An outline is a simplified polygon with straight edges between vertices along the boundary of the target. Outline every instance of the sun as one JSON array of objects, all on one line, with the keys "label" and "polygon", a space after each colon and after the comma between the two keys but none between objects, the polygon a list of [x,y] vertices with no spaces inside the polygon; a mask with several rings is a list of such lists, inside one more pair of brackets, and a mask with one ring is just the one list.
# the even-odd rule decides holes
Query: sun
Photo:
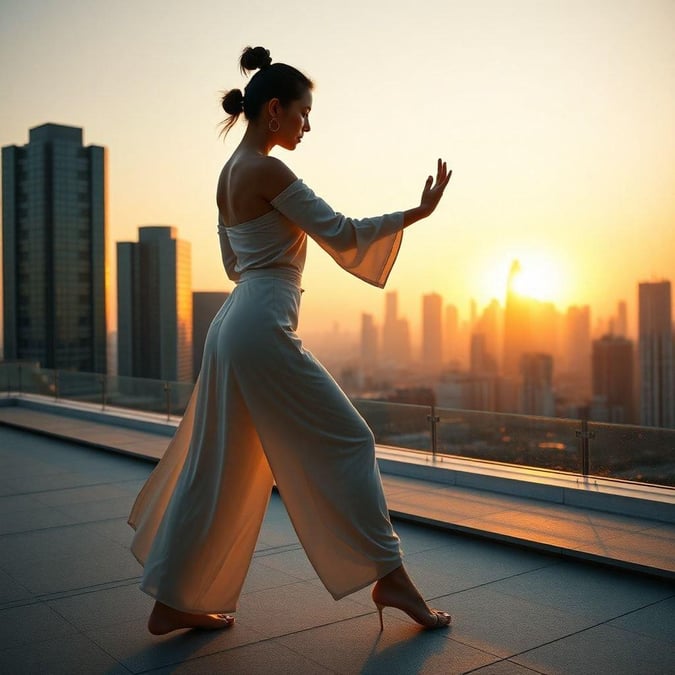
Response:
[{"label": "sun", "polygon": [[511,268],[508,279],[508,284],[511,289],[520,295],[542,301],[555,301],[559,299],[561,287],[560,280],[560,272],[558,266],[550,259],[542,256],[528,257],[523,256],[513,262]]}]

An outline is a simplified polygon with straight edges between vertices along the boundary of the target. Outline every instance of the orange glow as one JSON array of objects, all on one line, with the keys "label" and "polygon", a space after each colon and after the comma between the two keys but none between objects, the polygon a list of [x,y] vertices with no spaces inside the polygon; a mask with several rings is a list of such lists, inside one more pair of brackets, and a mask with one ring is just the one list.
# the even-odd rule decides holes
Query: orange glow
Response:
[{"label": "orange glow", "polygon": [[531,259],[521,259],[521,268],[515,275],[513,279],[513,290],[521,295],[543,301],[560,302],[560,273],[559,268],[553,260],[539,256]]}]

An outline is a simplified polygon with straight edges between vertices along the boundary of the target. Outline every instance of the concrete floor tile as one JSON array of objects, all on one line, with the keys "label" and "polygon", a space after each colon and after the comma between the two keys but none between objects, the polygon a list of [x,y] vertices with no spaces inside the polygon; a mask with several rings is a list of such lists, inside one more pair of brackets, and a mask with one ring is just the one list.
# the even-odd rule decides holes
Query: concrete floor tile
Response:
[{"label": "concrete floor tile", "polygon": [[659,640],[667,642],[672,641],[675,634],[675,597],[671,597],[610,621],[607,625],[620,629],[637,633]]},{"label": "concrete floor tile", "polygon": [[450,613],[453,617],[452,639],[503,658],[509,658],[514,655],[590,627],[594,622],[582,616],[567,613],[492,590],[488,585],[434,600],[433,605]]},{"label": "concrete floor tile", "polygon": [[12,514],[17,512],[28,511],[45,506],[32,495],[25,495],[8,495],[0,497],[0,515],[4,519]]},{"label": "concrete floor tile", "polygon": [[661,641],[608,626],[602,625],[581,632],[513,657],[514,662],[539,671],[549,673],[610,673],[614,675],[663,675],[675,672],[675,648],[672,641]]},{"label": "concrete floor tile", "polygon": [[135,620],[147,620],[155,600],[139,590],[138,583],[93,591],[88,591],[46,602],[51,609],[81,631],[89,631]]},{"label": "concrete floor tile", "polygon": [[20,601],[28,601],[33,598],[33,594],[21,584],[17,582],[14,578],[2,571],[0,571],[0,605],[8,603],[14,603]]},{"label": "concrete floor tile", "polygon": [[85,557],[76,556],[64,557],[54,560],[47,557],[43,557],[30,564],[24,565],[21,570],[16,570],[10,573],[16,580],[36,595],[67,592],[105,583],[130,580],[140,576],[142,569],[138,562],[122,547],[111,543],[105,550],[99,550]]},{"label": "concrete floor tile", "polygon": [[66,637],[31,643],[30,648],[17,647],[0,652],[0,670],[5,673],[14,673],[22,675],[63,675],[104,673],[108,675],[128,675],[129,671],[85,636],[75,633]]},{"label": "concrete floor tile", "polygon": [[665,582],[638,578],[631,574],[615,570],[607,570],[573,562],[561,563],[492,583],[490,588],[501,593],[568,613],[581,615],[597,622],[610,620],[620,615],[673,595],[673,587]]},{"label": "concrete floor tile", "polygon": [[536,671],[521,665],[517,664],[510,660],[501,660],[497,662],[471,671],[471,675],[535,675],[543,671]]},{"label": "concrete floor tile", "polygon": [[143,618],[85,632],[85,635],[134,674],[168,666],[177,667],[177,664],[211,654],[235,648],[247,644],[259,642],[263,637],[259,631],[238,618],[233,627],[217,631],[206,631],[188,630],[178,631],[162,636],[154,636],[147,631],[147,619]]},{"label": "concrete floor tile", "polygon": [[447,675],[464,672],[495,661],[495,656],[452,640],[452,629],[424,630],[410,620],[402,621],[394,617],[394,609],[390,616],[385,609],[385,631],[380,631],[379,621],[375,613],[278,638],[277,641],[335,672],[345,674],[372,674],[381,673],[406,675],[412,673]]},{"label": "concrete floor tile", "polygon": [[60,511],[64,513],[71,518],[73,522],[82,523],[111,519],[122,518],[128,517],[132,507],[134,499],[131,495],[123,495],[123,496],[97,501],[64,505],[58,507]]},{"label": "concrete floor tile", "polygon": [[147,675],[169,675],[173,674],[196,675],[203,675],[207,673],[226,673],[230,675],[286,675],[327,675],[334,672],[273,641],[259,644],[240,647],[208,656],[191,659],[172,667],[159,670],[150,671]]},{"label": "concrete floor tile", "polygon": [[254,626],[267,638],[279,636],[365,614],[368,610],[361,604],[346,598],[336,602],[324,588],[315,582],[308,581],[260,591],[243,596],[236,616],[247,624]]},{"label": "concrete floor tile", "polygon": [[103,520],[90,523],[85,523],[81,525],[83,536],[93,535],[98,539],[108,540],[119,544],[128,550],[134,534],[134,530],[130,527],[127,521],[128,517],[128,513],[122,517]]},{"label": "concrete floor tile", "polygon": [[0,536],[0,567],[11,575],[14,571],[21,572],[27,565],[34,564],[41,560],[49,560],[53,562],[61,558],[67,558],[75,556],[86,557],[102,550],[107,551],[111,544],[103,537],[96,534],[92,526],[82,525],[61,526],[29,532],[10,534]]},{"label": "concrete floor tile", "polygon": [[36,603],[23,606],[7,608],[0,610],[0,650],[22,645],[31,647],[42,641],[70,636],[76,632],[75,628],[59,615],[43,603]]},{"label": "concrete floor tile", "polygon": [[614,537],[621,534],[621,530],[605,527],[596,523],[571,520],[560,516],[546,513],[535,513],[517,510],[519,511],[505,511],[469,520],[464,523],[471,526],[527,539],[555,545],[578,545],[582,543],[603,541],[609,537]]},{"label": "concrete floor tile", "polygon": [[43,506],[30,510],[17,512],[10,514],[4,515],[0,523],[0,536],[4,535],[28,532],[72,524],[76,523],[78,520],[62,510]]},{"label": "concrete floor tile", "polygon": [[644,566],[669,571],[675,574],[675,541],[663,536],[655,536],[649,530],[625,533],[607,539],[603,541],[578,543],[574,549],[612,560],[616,559]]},{"label": "concrete floor tile", "polygon": [[420,513],[428,517],[451,522],[456,522],[459,517],[479,517],[504,511],[504,507],[489,500],[453,493],[443,490],[422,491],[418,490],[410,490],[397,493],[388,500],[388,506],[393,511]]},{"label": "concrete floor tile", "polygon": [[121,497],[127,497],[129,493],[110,483],[84,486],[61,490],[52,490],[35,494],[33,498],[43,506],[54,506],[54,507],[71,505],[71,506]]},{"label": "concrete floor tile", "polygon": [[448,545],[448,538],[454,536],[446,530],[437,529],[429,527],[422,527],[399,518],[393,518],[393,525],[396,532],[400,536],[402,551],[407,555]]},{"label": "concrete floor tile", "polygon": [[242,594],[254,593],[264,590],[298,583],[299,578],[291,574],[284,568],[273,568],[265,565],[263,561],[268,559],[266,557],[262,559],[254,559],[251,564],[242,590]]},{"label": "concrete floor tile", "polygon": [[405,564],[423,595],[427,598],[445,595],[554,564],[557,560],[548,556],[507,546],[500,546],[492,542],[468,538],[457,535],[448,535],[448,545],[403,557]]},{"label": "concrete floor tile", "polygon": [[268,554],[257,556],[254,562],[259,563],[264,569],[281,571],[293,577],[295,581],[300,580],[318,579],[317,574],[308,559],[303,549],[298,549],[288,550],[277,552],[272,551]]}]

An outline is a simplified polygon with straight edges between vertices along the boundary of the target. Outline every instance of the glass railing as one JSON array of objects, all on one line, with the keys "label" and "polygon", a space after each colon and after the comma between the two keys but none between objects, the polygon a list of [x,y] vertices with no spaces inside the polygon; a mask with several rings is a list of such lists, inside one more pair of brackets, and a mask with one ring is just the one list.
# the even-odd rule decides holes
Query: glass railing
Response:
[{"label": "glass railing", "polygon": [[[524,467],[675,487],[675,429],[601,423],[579,420],[440,408],[424,405],[413,405],[355,398],[354,404],[371,428],[378,444],[423,453],[436,460],[452,457],[479,460]],[[10,396],[35,394],[61,400],[90,404],[104,409],[117,408],[160,415],[168,419],[182,416],[193,388],[192,383],[166,381],[42,369],[35,364],[0,362],[0,392]]]},{"label": "glass railing", "polygon": [[115,376],[72,371],[44,369],[35,364],[27,363],[0,363],[0,391],[9,394],[35,394],[52,398],[57,401],[72,401],[89,404],[102,408],[119,408],[132,411],[159,414],[169,419],[182,416],[193,389],[193,384],[188,382],[174,382],[150,379]]}]

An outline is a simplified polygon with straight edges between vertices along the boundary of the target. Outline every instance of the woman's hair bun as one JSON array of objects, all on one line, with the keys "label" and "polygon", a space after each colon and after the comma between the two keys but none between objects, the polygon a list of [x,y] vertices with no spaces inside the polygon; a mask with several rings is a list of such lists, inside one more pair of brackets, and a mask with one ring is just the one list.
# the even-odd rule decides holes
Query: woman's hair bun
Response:
[{"label": "woman's hair bun", "polygon": [[242,72],[251,71],[258,69],[263,69],[271,65],[272,61],[269,50],[266,49],[260,46],[254,48],[250,47],[245,48],[240,59],[240,67]]},{"label": "woman's hair bun", "polygon": [[222,99],[222,106],[225,112],[229,115],[237,115],[242,112],[244,97],[242,91],[239,89],[232,89],[225,93]]}]

